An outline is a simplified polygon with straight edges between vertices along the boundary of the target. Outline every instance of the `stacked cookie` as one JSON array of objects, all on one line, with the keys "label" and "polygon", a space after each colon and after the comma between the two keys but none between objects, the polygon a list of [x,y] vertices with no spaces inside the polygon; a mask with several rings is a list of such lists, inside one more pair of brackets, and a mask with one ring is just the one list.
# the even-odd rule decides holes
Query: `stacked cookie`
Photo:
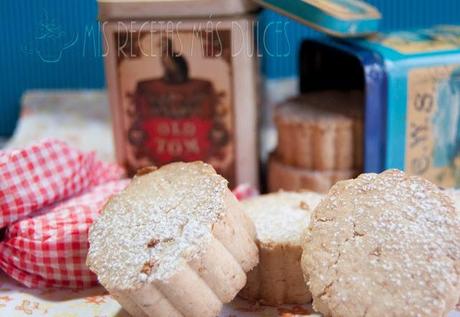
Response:
[{"label": "stacked cookie", "polygon": [[311,295],[304,281],[300,261],[302,250],[302,235],[309,224],[312,211],[321,200],[323,195],[311,192],[294,193],[290,192],[281,192],[253,198],[243,202],[243,206],[246,212],[255,225],[256,229],[256,243],[259,249],[259,264],[253,270],[248,273],[246,286],[240,293],[241,297],[269,305],[294,304],[304,304],[311,301]]},{"label": "stacked cookie", "polygon": [[362,170],[363,162],[363,98],[362,93],[355,91],[346,92],[336,91],[324,91],[306,94],[289,100],[279,105],[275,110],[274,120],[278,131],[278,147],[269,157],[268,183],[269,191],[306,189],[325,193],[336,181],[351,178]]}]

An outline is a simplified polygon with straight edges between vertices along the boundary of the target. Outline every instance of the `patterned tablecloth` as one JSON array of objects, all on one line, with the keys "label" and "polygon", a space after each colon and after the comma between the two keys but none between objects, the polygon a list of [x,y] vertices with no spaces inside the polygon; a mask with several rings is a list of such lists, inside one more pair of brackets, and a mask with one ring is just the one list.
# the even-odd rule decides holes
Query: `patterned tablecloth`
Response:
[{"label": "patterned tablecloth", "polygon": [[[30,289],[20,285],[2,273],[0,273],[0,316],[13,317],[45,316],[54,317],[125,317],[129,316],[111,296],[101,287],[79,290],[43,289]],[[275,308],[257,305],[240,299],[237,299],[229,305],[225,306],[219,317],[249,317],[258,316],[271,317],[320,316],[313,314],[310,306],[286,306]]]},{"label": "patterned tablecloth", "polygon": [[[32,316],[61,317],[127,317],[129,316],[111,296],[101,287],[79,290],[43,289],[30,289],[22,286],[2,273],[0,273],[0,316],[11,317],[28,317]],[[313,313],[309,306],[284,306],[276,308],[263,306],[237,298],[230,304],[225,306],[219,317],[304,317],[308,316],[313,317],[319,317],[319,315]],[[460,317],[460,311],[449,313],[449,317]]]}]

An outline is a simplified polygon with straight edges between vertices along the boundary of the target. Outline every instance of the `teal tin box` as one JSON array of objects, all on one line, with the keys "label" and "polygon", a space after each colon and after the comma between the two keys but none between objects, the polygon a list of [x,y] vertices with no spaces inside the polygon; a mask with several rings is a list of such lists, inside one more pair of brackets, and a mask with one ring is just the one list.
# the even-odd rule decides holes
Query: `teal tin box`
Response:
[{"label": "teal tin box", "polygon": [[335,39],[326,37],[315,40],[305,40],[301,46],[300,59],[300,91],[304,93],[315,90],[336,89],[358,89],[364,91],[364,152],[365,172],[377,172],[390,168],[404,169],[411,174],[420,175],[442,186],[460,186],[460,26],[436,26],[428,29],[377,34],[364,38]]},{"label": "teal tin box", "polygon": [[363,1],[355,0],[257,0],[262,4],[329,35],[314,40],[306,39],[301,46],[299,66],[300,93],[318,90],[338,89],[343,90],[362,90],[364,94],[363,114],[364,120],[364,171],[377,172],[390,168],[405,170],[411,174],[420,175],[444,187],[460,186],[460,26],[445,25],[422,29],[378,34],[378,24],[381,18],[379,11]]},{"label": "teal tin box", "polygon": [[[426,29],[379,34],[371,38],[352,41],[352,45],[366,49],[380,56],[384,67],[385,77],[385,91],[382,105],[385,109],[386,126],[383,137],[384,142],[383,163],[382,169],[391,168],[403,169],[412,174],[420,175],[442,186],[460,186],[460,26],[436,26]],[[372,142],[372,138],[365,143]]]}]

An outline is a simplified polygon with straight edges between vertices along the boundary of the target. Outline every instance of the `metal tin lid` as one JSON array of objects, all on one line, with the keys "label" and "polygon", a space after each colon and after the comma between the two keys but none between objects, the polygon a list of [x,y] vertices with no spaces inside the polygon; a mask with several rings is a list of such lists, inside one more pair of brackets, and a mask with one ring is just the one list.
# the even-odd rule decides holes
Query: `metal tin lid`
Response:
[{"label": "metal tin lid", "polygon": [[360,0],[254,0],[263,6],[269,8],[294,19],[319,31],[338,37],[354,37],[361,36],[377,32],[381,14],[376,8]]},{"label": "metal tin lid", "polygon": [[457,55],[460,54],[460,25],[438,25],[428,28],[397,31],[393,31],[384,33],[379,33],[374,36],[364,39],[353,41],[353,43],[378,53],[386,60],[398,61],[399,60],[405,60],[411,57],[426,57],[453,54]]},{"label": "metal tin lid", "polygon": [[257,4],[250,0],[98,0],[99,12],[99,18],[102,20],[137,19],[166,18],[171,18],[173,19],[182,18],[203,17],[210,18],[218,16],[239,15],[252,11],[258,8]]}]

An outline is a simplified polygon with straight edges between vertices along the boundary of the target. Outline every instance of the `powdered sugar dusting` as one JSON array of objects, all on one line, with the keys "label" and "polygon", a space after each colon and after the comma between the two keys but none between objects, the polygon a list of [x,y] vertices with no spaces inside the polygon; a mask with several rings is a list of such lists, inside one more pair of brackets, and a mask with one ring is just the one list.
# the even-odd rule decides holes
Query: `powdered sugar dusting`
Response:
[{"label": "powdered sugar dusting", "polygon": [[243,205],[245,210],[256,226],[257,238],[261,243],[290,243],[296,245],[300,245],[302,235],[309,223],[311,214],[313,210],[323,197],[323,195],[311,192],[298,193],[290,192],[279,192],[279,193],[264,195],[243,201]]},{"label": "powdered sugar dusting", "polygon": [[444,191],[454,202],[457,213],[457,215],[460,219],[460,189],[455,189],[449,188],[451,189],[447,189]]},{"label": "powdered sugar dusting", "polygon": [[305,246],[304,262],[310,273],[310,283],[317,305],[333,315],[374,316],[383,315],[406,316],[443,316],[454,307],[460,296],[460,221],[457,217],[453,202],[434,185],[418,177],[410,177],[399,171],[390,170],[380,174],[364,174],[354,180],[341,182],[334,186],[315,211]]},{"label": "powdered sugar dusting", "polygon": [[135,178],[125,191],[111,199],[104,209],[102,214],[91,227],[89,240],[90,248],[87,261],[91,269],[97,273],[99,281],[108,289],[123,289],[137,287],[140,283],[157,279],[166,279],[174,273],[182,261],[188,261],[199,254],[207,240],[211,238],[211,226],[224,211],[224,198],[228,183],[208,165],[200,162],[194,163],[173,163],[165,166],[154,172]]}]

